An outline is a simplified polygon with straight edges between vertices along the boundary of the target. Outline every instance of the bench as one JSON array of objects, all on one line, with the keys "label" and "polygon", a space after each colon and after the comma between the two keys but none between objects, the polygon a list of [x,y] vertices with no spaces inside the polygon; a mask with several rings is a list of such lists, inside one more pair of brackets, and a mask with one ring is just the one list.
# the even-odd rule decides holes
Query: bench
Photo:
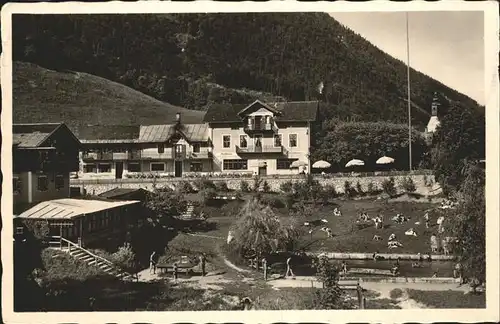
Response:
[{"label": "bench", "polygon": [[[160,273],[167,274],[169,273],[173,273],[174,266],[169,264],[158,264],[156,267],[156,269],[160,270]],[[183,272],[187,275],[191,274],[193,271],[193,269],[194,265],[178,265],[177,270],[178,268],[178,273],[182,273]]]},{"label": "bench", "polygon": [[340,280],[338,284],[340,289],[347,290],[357,290],[359,285],[359,281],[357,280]]}]

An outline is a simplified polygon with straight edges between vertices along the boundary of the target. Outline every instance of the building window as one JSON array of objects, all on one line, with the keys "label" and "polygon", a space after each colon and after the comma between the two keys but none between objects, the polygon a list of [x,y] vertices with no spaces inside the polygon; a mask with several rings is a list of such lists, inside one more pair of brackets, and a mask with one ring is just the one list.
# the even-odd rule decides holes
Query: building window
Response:
[{"label": "building window", "polygon": [[47,191],[48,189],[48,177],[44,175],[40,175],[37,180],[38,180],[37,187],[39,192],[40,191]]},{"label": "building window", "polygon": [[164,145],[163,144],[159,144],[158,147],[158,153],[160,154],[164,153],[165,149]]},{"label": "building window", "polygon": [[17,235],[21,235],[24,234],[24,227],[20,226],[16,227],[16,233]]},{"label": "building window", "polygon": [[164,172],[165,170],[165,163],[151,163],[151,171],[156,172]]},{"label": "building window", "polygon": [[283,170],[286,169],[290,169],[290,167],[293,162],[299,160],[297,159],[277,159],[277,169]]},{"label": "building window", "polygon": [[234,160],[223,160],[223,169],[226,170],[246,170],[248,169],[247,160],[245,159],[238,159]]},{"label": "building window", "polygon": [[88,164],[84,165],[84,173],[96,173],[96,165],[94,164]]},{"label": "building window", "polygon": [[128,163],[128,172],[141,172],[140,163]]},{"label": "building window", "polygon": [[110,173],[111,171],[111,164],[99,164],[99,172],[102,173]]},{"label": "building window", "polygon": [[193,143],[193,152],[196,153],[200,153],[200,145],[199,143],[195,143],[194,145]]},{"label": "building window", "polygon": [[280,134],[275,134],[274,137],[274,147],[281,147],[282,145],[282,135]]},{"label": "building window", "polygon": [[14,193],[20,193],[21,191],[21,184],[22,186],[21,180],[17,177],[13,177],[13,189]]},{"label": "building window", "polygon": [[55,186],[56,190],[59,190],[65,187],[64,176],[62,175],[56,175],[55,180]]},{"label": "building window", "polygon": [[289,146],[292,147],[297,147],[297,134],[289,134]]},{"label": "building window", "polygon": [[248,143],[247,142],[247,136],[245,135],[240,135],[240,147],[243,148],[247,148]]},{"label": "building window", "polygon": [[202,163],[200,162],[192,162],[190,165],[190,171],[193,172],[202,172]]},{"label": "building window", "polygon": [[231,144],[231,136],[229,135],[223,135],[223,148],[230,148]]}]

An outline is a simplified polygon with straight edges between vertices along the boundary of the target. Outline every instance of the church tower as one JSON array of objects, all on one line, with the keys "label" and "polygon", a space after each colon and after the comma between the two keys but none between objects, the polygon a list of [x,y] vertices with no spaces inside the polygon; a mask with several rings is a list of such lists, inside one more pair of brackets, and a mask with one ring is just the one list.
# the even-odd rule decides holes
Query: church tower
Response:
[{"label": "church tower", "polygon": [[437,94],[435,91],[433,98],[433,100],[431,106],[431,116],[426,128],[426,133],[429,134],[433,134],[436,130],[440,123],[438,116],[438,109],[440,105]]}]

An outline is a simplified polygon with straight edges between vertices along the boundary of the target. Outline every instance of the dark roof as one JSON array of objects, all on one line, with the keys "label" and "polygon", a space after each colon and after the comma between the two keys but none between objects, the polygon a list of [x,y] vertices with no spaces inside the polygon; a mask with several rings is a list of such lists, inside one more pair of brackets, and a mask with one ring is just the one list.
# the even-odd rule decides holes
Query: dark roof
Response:
[{"label": "dark roof", "polygon": [[72,129],[75,133],[78,138],[84,142],[94,141],[111,140],[133,140],[139,137],[140,125],[92,125],[86,126],[80,125],[82,126],[73,126]]},{"label": "dark roof", "polygon": [[[295,102],[284,102],[272,103],[266,102],[265,104],[281,112],[281,114],[275,117],[277,121],[314,121],[317,119],[317,115],[319,103],[318,101],[299,101]],[[241,119],[238,115],[239,112],[248,107],[249,106],[240,104],[236,105],[228,104],[212,104],[208,109],[205,115],[204,122],[208,123],[219,122],[241,122]]]},{"label": "dark roof", "polygon": [[38,147],[49,138],[49,136],[61,127],[68,128],[62,123],[30,123],[28,124],[13,124],[12,133],[13,131],[13,145],[20,148],[34,148]]},{"label": "dark roof", "polygon": [[119,187],[115,188],[100,194],[98,196],[102,198],[112,199],[114,198],[118,198],[135,194],[144,194],[148,193],[148,191],[144,189],[140,188],[137,189],[133,188],[117,188]]},{"label": "dark roof", "polygon": [[238,116],[245,116],[247,113],[247,111],[251,113],[253,111],[255,111],[255,108],[260,108],[262,107],[270,111],[274,114],[280,114],[280,113],[276,108],[276,107],[271,106],[259,100],[256,100],[245,108],[238,112]]},{"label": "dark roof", "polygon": [[163,125],[156,125],[142,126],[140,127],[139,142],[166,142],[175,135],[179,134],[185,138],[189,142],[203,142],[208,141],[208,124],[180,124],[177,128],[175,124],[165,124]]}]

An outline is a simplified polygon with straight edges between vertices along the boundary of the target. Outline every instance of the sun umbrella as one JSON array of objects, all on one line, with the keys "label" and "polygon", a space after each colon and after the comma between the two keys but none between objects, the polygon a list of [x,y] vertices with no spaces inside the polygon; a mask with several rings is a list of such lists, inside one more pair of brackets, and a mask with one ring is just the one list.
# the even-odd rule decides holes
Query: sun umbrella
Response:
[{"label": "sun umbrella", "polygon": [[384,156],[380,158],[376,161],[376,164],[389,164],[394,163],[394,159],[390,157],[386,156]]},{"label": "sun umbrella", "polygon": [[322,169],[326,169],[331,167],[331,164],[326,161],[322,160],[316,162],[311,166],[314,168]]},{"label": "sun umbrella", "polygon": [[364,165],[364,161],[358,159],[354,159],[350,161],[344,166],[347,167],[358,166],[362,166]]},{"label": "sun umbrella", "polygon": [[290,168],[298,168],[302,166],[307,166],[307,163],[302,161],[295,161],[291,163]]}]

